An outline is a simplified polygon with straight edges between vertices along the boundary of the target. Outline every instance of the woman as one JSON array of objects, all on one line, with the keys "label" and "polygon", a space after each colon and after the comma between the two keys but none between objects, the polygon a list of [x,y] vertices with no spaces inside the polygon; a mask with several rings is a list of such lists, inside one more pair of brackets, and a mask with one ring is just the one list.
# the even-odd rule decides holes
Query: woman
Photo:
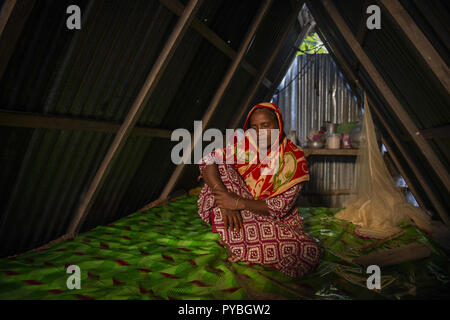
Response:
[{"label": "woman", "polygon": [[[244,122],[244,130],[254,129],[256,133],[256,148],[252,149],[251,139],[247,139],[244,147],[245,161],[229,164],[219,161],[221,156],[226,158],[234,149],[237,154],[236,143],[224,149],[214,151],[203,159],[199,165],[205,184],[198,198],[199,214],[204,221],[212,225],[212,231],[218,233],[221,238],[220,242],[227,250],[231,263],[239,260],[251,263],[269,265],[292,277],[299,277],[313,269],[320,259],[320,246],[314,239],[302,230],[302,220],[295,204],[302,187],[302,183],[309,180],[308,167],[302,150],[285,137],[283,130],[282,116],[277,106],[271,103],[260,103],[252,108]],[[278,164],[272,174],[264,173],[273,159],[279,159]],[[270,129],[278,129],[279,134],[276,139],[272,139]],[[250,155],[253,149],[257,153],[256,162]]]}]

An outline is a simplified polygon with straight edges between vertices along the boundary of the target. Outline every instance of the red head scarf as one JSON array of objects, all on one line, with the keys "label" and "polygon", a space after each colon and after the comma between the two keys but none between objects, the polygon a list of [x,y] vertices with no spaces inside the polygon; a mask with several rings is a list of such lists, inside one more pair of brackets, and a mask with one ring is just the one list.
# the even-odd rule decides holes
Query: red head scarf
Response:
[{"label": "red head scarf", "polygon": [[[233,166],[243,178],[252,194],[255,199],[263,199],[273,197],[282,193],[295,185],[304,181],[309,181],[309,173],[307,163],[301,148],[288,139],[283,132],[283,122],[281,113],[279,109],[275,104],[269,103],[260,103],[251,109],[246,118],[244,125],[244,130],[248,129],[249,120],[253,112],[257,109],[266,108],[274,111],[277,116],[279,132],[278,138],[267,153],[267,159],[264,161],[258,157],[258,161],[247,161],[241,164],[233,164]],[[269,163],[273,169],[272,174],[263,174],[264,168],[269,168]],[[248,154],[251,148],[246,146],[244,151]],[[232,148],[236,148],[235,144]]]}]

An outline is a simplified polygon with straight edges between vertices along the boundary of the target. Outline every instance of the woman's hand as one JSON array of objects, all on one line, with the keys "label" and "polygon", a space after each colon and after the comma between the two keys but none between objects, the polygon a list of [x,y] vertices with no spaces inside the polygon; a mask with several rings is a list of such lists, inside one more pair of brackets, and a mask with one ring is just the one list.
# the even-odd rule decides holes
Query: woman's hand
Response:
[{"label": "woman's hand", "polygon": [[230,228],[238,233],[239,229],[243,228],[243,220],[240,212],[235,210],[223,209],[221,208],[222,217],[224,222],[225,228],[230,229]]},{"label": "woman's hand", "polygon": [[219,190],[214,192],[216,204],[220,208],[232,210],[241,210],[240,197],[236,194],[231,192]]}]

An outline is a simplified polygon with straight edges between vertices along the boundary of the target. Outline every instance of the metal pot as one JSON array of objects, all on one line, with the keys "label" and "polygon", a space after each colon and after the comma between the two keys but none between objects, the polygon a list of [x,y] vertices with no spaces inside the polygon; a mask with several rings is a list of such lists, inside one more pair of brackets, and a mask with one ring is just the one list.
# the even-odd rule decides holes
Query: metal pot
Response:
[{"label": "metal pot", "polygon": [[324,142],[321,140],[315,140],[313,141],[309,141],[308,143],[308,147],[312,149],[319,149],[324,147]]}]

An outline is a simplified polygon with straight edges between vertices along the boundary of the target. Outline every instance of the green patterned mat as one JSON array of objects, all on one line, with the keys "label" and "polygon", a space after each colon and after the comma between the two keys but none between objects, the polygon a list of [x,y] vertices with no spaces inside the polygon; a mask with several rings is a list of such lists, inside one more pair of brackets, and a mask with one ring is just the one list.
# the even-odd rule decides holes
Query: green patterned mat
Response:
[{"label": "green patterned mat", "polygon": [[[445,291],[449,284],[450,266],[448,258],[416,227],[403,225],[407,232],[399,238],[390,241],[372,251],[404,245],[416,241],[429,246],[433,253],[429,258],[382,269],[382,290],[367,290],[365,270],[349,262],[351,258],[361,254],[361,248],[375,241],[359,238],[352,233],[355,226],[332,217],[339,209],[315,208],[300,208],[304,218],[305,229],[318,239],[324,249],[321,262],[315,272],[294,280],[269,267],[238,262],[232,264],[226,261],[226,252],[217,242],[219,236],[213,233],[197,214],[196,198],[187,196],[141,213],[134,213],[107,226],[100,226],[71,240],[57,243],[44,250],[31,252],[12,258],[0,258],[0,299],[261,299],[372,299],[439,298],[450,297]],[[78,265],[81,270],[81,289],[69,290],[66,285],[67,277],[66,268],[70,265]]]}]

